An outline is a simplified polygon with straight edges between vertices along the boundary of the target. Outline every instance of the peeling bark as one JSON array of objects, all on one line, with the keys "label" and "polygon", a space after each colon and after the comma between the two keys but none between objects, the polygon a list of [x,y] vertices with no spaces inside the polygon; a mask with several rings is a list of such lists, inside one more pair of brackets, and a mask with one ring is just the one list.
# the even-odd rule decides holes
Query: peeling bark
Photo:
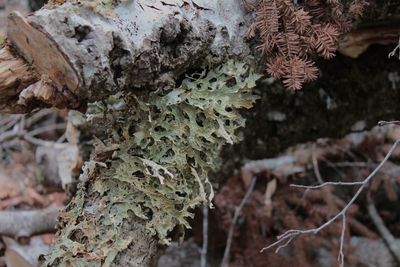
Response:
[{"label": "peeling bark", "polygon": [[24,112],[24,108],[14,104],[10,104],[10,102],[15,102],[15,96],[19,93],[26,87],[38,80],[37,79],[36,75],[25,61],[18,57],[14,56],[9,47],[5,47],[0,50],[0,87],[1,91],[0,98],[0,108],[5,112]]}]

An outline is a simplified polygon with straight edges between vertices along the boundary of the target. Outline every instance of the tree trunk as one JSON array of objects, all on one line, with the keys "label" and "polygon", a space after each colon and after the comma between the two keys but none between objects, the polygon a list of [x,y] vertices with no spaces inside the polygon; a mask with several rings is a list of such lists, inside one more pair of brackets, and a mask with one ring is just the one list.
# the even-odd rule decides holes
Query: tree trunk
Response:
[{"label": "tree trunk", "polygon": [[[214,1],[175,1],[171,4],[161,1],[92,1],[84,0],[67,2],[59,6],[53,4],[25,18],[17,13],[10,14],[7,45],[0,50],[0,90],[3,94],[0,98],[0,108],[5,112],[28,112],[35,108],[51,106],[85,111],[88,103],[105,99],[117,93],[142,95],[151,90],[158,91],[179,86],[185,73],[198,71],[208,55],[212,55],[214,61],[222,62],[229,58],[235,58],[257,65],[252,47],[245,39],[246,26],[251,17],[239,0]],[[392,91],[392,82],[380,84],[383,75],[388,75],[400,66],[398,62],[382,67],[378,61],[373,61],[378,69],[371,73],[366,68],[365,60],[371,62],[367,56],[356,61],[340,57],[331,65],[322,68],[322,72],[347,81],[348,87],[331,80],[332,76],[327,76],[299,92],[289,93],[279,85],[260,84],[262,99],[255,110],[249,113],[249,127],[245,131],[245,142],[235,148],[235,152],[245,157],[258,158],[278,152],[289,145],[323,136],[341,135],[355,128],[357,122],[365,119],[365,109],[379,110],[379,116],[367,116],[363,129],[367,128],[377,119],[397,114],[397,91]],[[137,194],[136,189],[112,179],[121,160],[112,158],[116,149],[97,141],[104,146],[85,166],[83,173],[84,178],[75,198],[61,215],[59,235],[52,251],[46,258],[46,266],[153,266],[157,257],[158,237],[146,227],[145,219],[134,215],[134,207],[126,207],[123,197]],[[336,65],[352,67],[359,83],[353,84],[348,72],[331,71]],[[383,97],[388,90],[396,96],[389,99]],[[108,128],[104,132],[111,131],[115,125],[103,122]],[[372,95],[369,101],[363,101],[364,94]],[[98,158],[113,159],[106,164]],[[107,134],[98,136],[105,143]],[[372,94],[376,87],[383,91]],[[371,104],[379,102],[386,108]],[[137,202],[138,210],[143,203]],[[351,117],[346,115],[351,108]],[[148,217],[157,215],[148,213]]]},{"label": "tree trunk", "polygon": [[[89,1],[73,2],[50,8],[45,8],[26,18],[17,13],[12,13],[9,17],[8,37],[9,41],[8,45],[14,48],[37,72],[37,80],[52,86],[52,96],[43,99],[33,94],[22,103],[17,99],[21,92],[16,91],[14,97],[14,105],[8,104],[8,112],[21,112],[23,105],[27,111],[40,104],[79,109],[87,101],[92,102],[121,91],[131,91],[168,88],[174,87],[176,80],[190,69],[195,69],[197,64],[201,64],[207,55],[222,59],[231,56],[243,58],[249,54],[250,50],[243,38],[245,27],[245,11],[239,1],[229,0],[222,3],[198,0],[195,6],[184,1],[168,4],[158,1],[132,1],[112,2],[106,3]],[[36,102],[31,106],[29,102]]]},{"label": "tree trunk", "polygon": [[[68,3],[43,9],[25,18],[16,12],[9,15],[8,40],[6,46],[2,48],[0,61],[4,68],[0,89],[3,93],[0,103],[4,112],[28,112],[35,108],[52,106],[84,110],[87,103],[103,99],[120,92],[131,92],[175,87],[177,79],[190,69],[196,69],[210,53],[221,61],[225,58],[236,56],[242,58],[251,52],[244,40],[245,10],[238,1],[229,0],[221,2],[198,1],[197,5],[184,2],[168,4],[158,1],[126,1],[121,4],[86,1]],[[101,266],[153,266],[157,258],[158,238],[145,227],[145,222],[133,215],[127,216],[121,204],[115,203],[107,206],[104,201],[111,193],[101,196],[93,186],[110,186],[103,178],[106,174],[101,170],[84,183],[61,217],[59,235],[50,254],[45,258],[45,265],[58,266]],[[135,195],[135,191],[127,192],[128,188],[113,186],[113,190],[126,195]]]}]

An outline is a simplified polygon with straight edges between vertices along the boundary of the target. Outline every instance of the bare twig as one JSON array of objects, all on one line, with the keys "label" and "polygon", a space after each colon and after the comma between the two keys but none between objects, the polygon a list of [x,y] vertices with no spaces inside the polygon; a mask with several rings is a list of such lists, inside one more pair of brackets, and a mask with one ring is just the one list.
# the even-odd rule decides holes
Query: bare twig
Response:
[{"label": "bare twig", "polygon": [[312,152],[312,161],[314,173],[316,177],[318,182],[321,184],[324,182],[322,178],[321,174],[319,170],[318,162],[315,151],[315,145]]},{"label": "bare twig", "polygon": [[40,139],[33,137],[28,134],[24,134],[26,135],[23,135],[23,139],[35,145],[46,147],[55,148],[64,148],[69,145],[65,143],[57,143],[52,141],[48,141]]},{"label": "bare twig", "polygon": [[346,215],[347,214],[343,213],[342,218],[342,224],[340,240],[340,246],[339,250],[338,259],[339,262],[341,267],[345,266],[344,265],[344,251],[343,253],[344,246],[344,242],[346,226]]},{"label": "bare twig", "polygon": [[400,121],[379,121],[378,124],[378,126],[383,126],[392,124],[395,125],[400,125]]},{"label": "bare twig", "polygon": [[324,157],[321,157],[320,160],[324,162],[336,172],[339,176],[343,178],[344,177],[345,177],[344,171],[343,173],[339,168],[336,167],[334,163]]},{"label": "bare twig", "polygon": [[336,182],[324,182],[324,183],[312,186],[301,185],[295,184],[290,184],[291,187],[293,187],[307,189],[318,189],[326,186],[333,185],[337,186],[338,185],[345,186],[349,186],[360,185],[364,184],[364,181],[348,182],[343,182],[340,181]]},{"label": "bare twig", "polygon": [[[371,173],[371,174],[362,181],[362,183],[357,184],[361,185],[351,199],[338,214],[337,214],[319,227],[310,229],[303,230],[299,229],[292,229],[287,231],[283,234],[277,237],[277,241],[263,248],[261,251],[262,252],[273,247],[277,247],[276,252],[279,252],[280,249],[286,246],[295,238],[301,235],[310,234],[317,234],[336,220],[341,217],[343,219],[342,232],[342,236],[343,238],[345,229],[344,227],[345,223],[346,213],[350,207],[355,201],[372,179],[388,160],[395,150],[400,143],[400,139],[396,140],[384,158],[379,164]],[[341,254],[343,252],[341,251],[339,253],[339,260],[341,264],[344,259]],[[339,249],[343,250],[343,242],[341,239],[341,248]],[[309,187],[299,186],[305,188],[309,189]]]},{"label": "bare twig", "polygon": [[400,264],[400,249],[394,237],[384,223],[383,219],[380,216],[374,204],[370,198],[368,198],[368,212],[371,219],[381,236],[387,245],[389,249],[395,258],[398,264]]},{"label": "bare twig", "polygon": [[230,250],[232,242],[234,231],[234,229],[238,219],[239,219],[240,213],[243,207],[249,198],[255,186],[257,178],[258,177],[254,176],[253,177],[244,197],[243,198],[240,203],[235,209],[234,215],[229,229],[228,236],[225,249],[224,254],[221,265],[221,267],[227,267],[229,263],[230,255]]},{"label": "bare twig", "polygon": [[333,165],[337,167],[358,167],[363,168],[363,167],[367,168],[371,168],[376,166],[377,165],[371,162],[338,162],[333,164]]},{"label": "bare twig", "polygon": [[28,133],[31,136],[35,136],[43,133],[52,131],[57,130],[62,130],[66,129],[66,123],[59,123],[57,124],[53,124],[38,128],[33,130]]},{"label": "bare twig", "polygon": [[10,128],[14,126],[20,119],[20,117],[23,115],[12,115],[2,121],[1,124],[0,133],[2,133],[6,131]]},{"label": "bare twig", "polygon": [[26,123],[27,127],[29,127],[33,125],[37,122],[43,119],[43,118],[52,114],[54,114],[54,110],[52,109],[43,109],[33,114],[33,115],[26,119]]},{"label": "bare twig", "polygon": [[400,36],[399,39],[397,46],[388,54],[388,58],[390,58],[396,55],[397,50],[399,50],[398,57],[400,61]]},{"label": "bare twig", "polygon": [[57,221],[57,217],[60,209],[54,208],[48,208],[43,210],[21,211],[0,211],[0,235],[8,236],[14,238],[19,241],[25,240],[33,235],[42,233],[53,232],[56,230],[55,228]]},{"label": "bare twig", "polygon": [[202,228],[203,234],[203,242],[201,252],[201,258],[200,267],[206,267],[207,265],[207,259],[208,241],[208,213],[209,209],[208,205],[203,205],[202,214],[203,212],[203,230]]},{"label": "bare twig", "polygon": [[25,125],[25,121],[24,117],[20,117],[20,123],[17,128],[17,126],[15,126],[12,130],[4,132],[0,134],[0,144],[8,140],[16,137],[24,139],[34,144],[48,146],[54,146],[55,142],[47,141],[35,138],[34,137],[34,136],[47,132],[60,129],[64,129],[66,128],[66,124],[65,123],[53,124],[38,128],[33,130],[29,132],[24,129]]},{"label": "bare twig", "polygon": [[0,144],[7,140],[11,139],[20,135],[20,131],[17,130],[19,129],[14,129],[9,131],[8,131],[1,134],[0,135]]}]

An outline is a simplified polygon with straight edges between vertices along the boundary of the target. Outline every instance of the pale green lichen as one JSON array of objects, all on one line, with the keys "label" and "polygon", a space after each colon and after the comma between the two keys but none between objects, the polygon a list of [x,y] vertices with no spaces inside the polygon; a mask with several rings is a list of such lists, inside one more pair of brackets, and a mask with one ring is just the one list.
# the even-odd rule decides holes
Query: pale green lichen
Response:
[{"label": "pale green lichen", "polygon": [[[154,92],[144,96],[138,96],[131,93],[92,106],[88,117],[91,122],[101,118],[101,123],[108,126],[108,138],[102,142],[97,140],[98,155],[105,151],[114,154],[104,163],[88,162],[81,178],[84,182],[75,198],[61,217],[65,227],[60,233],[56,245],[46,259],[46,265],[97,266],[107,266],[111,264],[119,252],[127,248],[132,240],[130,233],[123,230],[123,223],[133,214],[142,219],[148,233],[157,236],[162,244],[168,244],[170,240],[169,234],[178,224],[190,228],[187,219],[193,216],[191,212],[196,206],[206,203],[210,204],[213,197],[213,187],[208,177],[209,172],[217,170],[220,166],[219,152],[224,144],[232,144],[240,139],[235,133],[238,128],[244,126],[244,120],[239,113],[239,108],[250,108],[256,99],[251,90],[259,76],[249,71],[244,64],[231,61],[221,66],[185,79],[179,88],[164,93]],[[88,191],[95,192],[96,199],[89,204],[85,198]]]}]

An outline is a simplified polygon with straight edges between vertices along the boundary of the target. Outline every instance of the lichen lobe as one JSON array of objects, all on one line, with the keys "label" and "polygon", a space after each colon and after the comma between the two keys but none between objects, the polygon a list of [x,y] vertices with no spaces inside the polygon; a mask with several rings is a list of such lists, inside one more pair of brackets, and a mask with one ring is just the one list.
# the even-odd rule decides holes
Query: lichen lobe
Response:
[{"label": "lichen lobe", "polygon": [[209,173],[218,169],[220,165],[219,153],[223,145],[236,142],[240,139],[235,133],[237,129],[244,126],[244,120],[239,113],[239,108],[250,108],[257,98],[251,90],[259,76],[250,71],[244,64],[230,61],[222,66],[208,69],[184,80],[180,87],[162,92],[153,92],[140,96],[130,94],[120,95],[107,103],[95,103],[89,109],[87,116],[88,121],[95,121],[95,117],[102,117],[101,124],[115,125],[109,129],[108,138],[104,139],[98,147],[103,151],[112,151],[112,156],[102,162],[91,161],[86,163],[80,179],[84,181],[76,196],[61,217],[62,229],[57,238],[56,245],[46,257],[46,266],[61,266],[66,263],[76,266],[108,266],[115,262],[119,253],[135,245],[143,250],[145,256],[149,248],[140,247],[141,242],[137,241],[138,228],[134,229],[128,222],[140,222],[139,235],[154,237],[162,244],[169,244],[171,240],[170,233],[178,225],[190,228],[188,221],[193,215],[191,211],[197,206],[211,203],[214,194],[212,184],[208,177]]}]

